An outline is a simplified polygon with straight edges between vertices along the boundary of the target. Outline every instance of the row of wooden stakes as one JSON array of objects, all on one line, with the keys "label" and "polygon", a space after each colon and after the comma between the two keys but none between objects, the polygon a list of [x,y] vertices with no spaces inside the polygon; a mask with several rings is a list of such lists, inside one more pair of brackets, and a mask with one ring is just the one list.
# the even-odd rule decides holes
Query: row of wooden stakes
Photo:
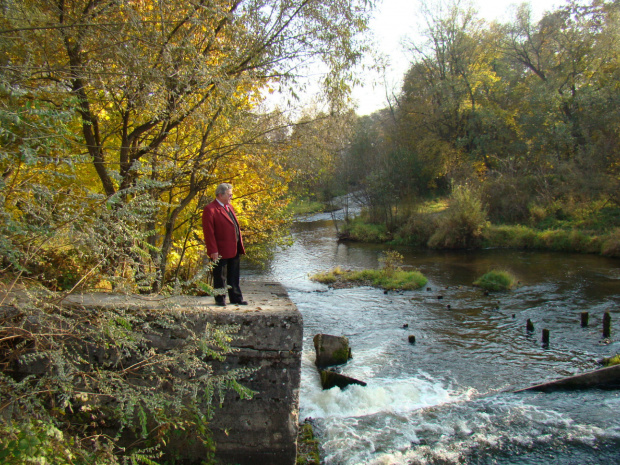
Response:
[{"label": "row of wooden stakes", "polygon": [[[610,312],[605,312],[603,318],[603,330],[602,337],[605,339],[610,338],[611,334],[611,317]],[[589,312],[585,311],[580,313],[581,327],[587,327],[589,324]],[[542,329],[542,343],[545,347],[549,345],[550,337],[550,333],[548,329]],[[534,325],[529,318],[526,323],[526,329],[529,333],[534,331]]]}]

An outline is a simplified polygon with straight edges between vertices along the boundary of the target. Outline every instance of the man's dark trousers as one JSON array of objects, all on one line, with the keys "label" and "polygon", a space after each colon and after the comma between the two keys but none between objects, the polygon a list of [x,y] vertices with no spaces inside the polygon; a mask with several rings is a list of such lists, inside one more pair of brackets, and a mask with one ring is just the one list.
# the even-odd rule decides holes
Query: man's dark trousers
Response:
[{"label": "man's dark trousers", "polygon": [[[238,255],[234,257],[226,259],[220,258],[217,264],[212,270],[213,278],[213,287],[216,289],[221,289],[226,288],[226,285],[230,286],[228,293],[230,303],[238,303],[243,300],[240,288],[240,256]],[[224,295],[216,295],[215,299],[217,303],[225,303],[225,299]]]}]

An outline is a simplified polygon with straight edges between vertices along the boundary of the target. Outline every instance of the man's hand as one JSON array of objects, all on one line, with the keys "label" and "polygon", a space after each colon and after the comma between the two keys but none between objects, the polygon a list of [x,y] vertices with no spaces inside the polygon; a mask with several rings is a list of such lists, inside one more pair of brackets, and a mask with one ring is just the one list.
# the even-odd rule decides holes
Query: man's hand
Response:
[{"label": "man's hand", "polygon": [[211,254],[210,257],[213,261],[218,261],[220,257],[219,253],[216,252],[216,253]]}]

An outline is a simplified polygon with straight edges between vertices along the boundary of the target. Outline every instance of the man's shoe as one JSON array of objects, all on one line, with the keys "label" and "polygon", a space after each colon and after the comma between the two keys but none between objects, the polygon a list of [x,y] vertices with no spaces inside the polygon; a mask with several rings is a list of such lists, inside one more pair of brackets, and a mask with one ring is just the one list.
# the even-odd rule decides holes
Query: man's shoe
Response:
[{"label": "man's shoe", "polygon": [[246,301],[239,301],[237,302],[231,302],[231,304],[238,305],[248,305],[248,302]]}]

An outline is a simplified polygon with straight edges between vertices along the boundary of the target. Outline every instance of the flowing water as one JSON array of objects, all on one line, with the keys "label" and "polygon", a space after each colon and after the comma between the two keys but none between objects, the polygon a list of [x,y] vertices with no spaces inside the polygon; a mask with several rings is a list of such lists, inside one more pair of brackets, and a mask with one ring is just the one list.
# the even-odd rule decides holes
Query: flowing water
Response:
[{"label": "flowing water", "polygon": [[[430,281],[421,291],[388,292],[368,287],[335,290],[311,281],[308,275],[338,266],[354,269],[379,267],[384,246],[336,243],[334,225],[329,215],[317,215],[295,224],[293,231],[294,245],[278,253],[265,272],[247,271],[247,280],[256,274],[281,282],[305,319],[299,418],[312,418],[324,464],[620,464],[620,391],[593,390],[545,393],[529,392],[513,393],[517,389],[597,368],[600,359],[620,352],[620,261],[599,256],[500,250],[433,252],[397,247],[404,257],[404,266],[420,270]],[[322,391],[314,361],[313,336],[318,333],[348,336],[354,357],[340,370],[343,374],[368,382],[366,387],[355,385]],[[522,281],[515,291],[485,295],[471,283],[491,268],[509,269]],[[612,313],[612,339],[602,340],[602,320],[604,312]],[[590,326],[582,328],[579,321],[582,310],[590,312]],[[542,328],[550,330],[550,344],[545,349],[541,342]],[[525,331],[528,318],[536,325],[533,332]],[[409,334],[416,336],[415,344],[408,343]]]}]

